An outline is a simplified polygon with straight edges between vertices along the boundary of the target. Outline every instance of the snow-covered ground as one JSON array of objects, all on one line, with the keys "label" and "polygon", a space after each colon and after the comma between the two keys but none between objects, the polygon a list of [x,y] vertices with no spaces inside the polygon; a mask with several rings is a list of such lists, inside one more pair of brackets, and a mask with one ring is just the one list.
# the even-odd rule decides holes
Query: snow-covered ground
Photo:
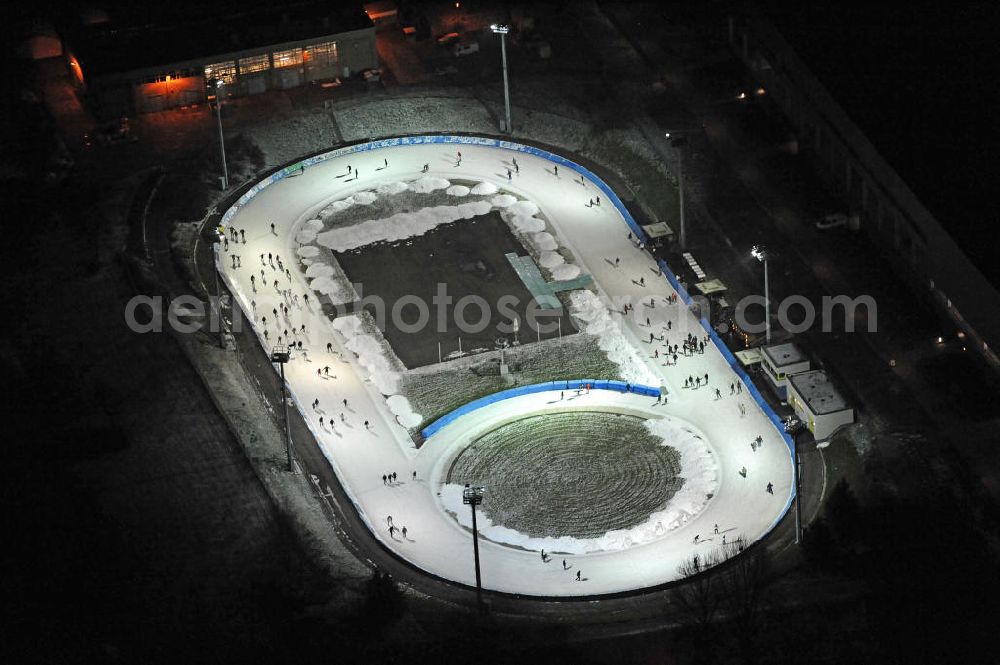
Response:
[{"label": "snow-covered ground", "polygon": [[[738,380],[719,351],[709,344],[703,353],[666,363],[666,344],[680,344],[686,331],[701,337],[703,330],[686,308],[665,301],[673,292],[647,253],[634,245],[620,212],[608,203],[587,207],[597,190],[564,168],[556,176],[543,158],[486,146],[426,144],[392,147],[330,159],[262,190],[231,219],[232,227],[246,231],[247,245],[232,243],[220,260],[222,272],[265,346],[301,341],[303,349],[286,368],[291,393],[318,443],[369,527],[393,552],[428,572],[467,584],[474,584],[470,533],[441,506],[442,466],[450,454],[492,423],[545,409],[552,396],[544,393],[506,400],[469,414],[439,431],[417,451],[406,431],[418,417],[401,394],[399,371],[381,339],[353,316],[330,322],[321,312],[309,282],[324,278],[320,247],[300,244],[303,225],[330,201],[424,178],[483,182],[536,207],[546,231],[523,230],[536,241],[537,255],[558,268],[553,251],[594,278],[597,294],[581,290],[570,295],[573,313],[587,334],[593,335],[627,380],[666,387],[670,404],[657,406],[652,398],[595,390],[578,404],[584,408],[593,404],[654,418],[652,425],[669,415],[700,433],[715,465],[705,466],[705,454],[682,447],[682,473],[705,479],[715,473],[718,490],[695,510],[696,497],[674,497],[675,513],[660,517],[640,538],[620,539],[619,547],[573,555],[570,571],[542,563],[537,552],[485,541],[481,549],[484,587],[532,595],[562,596],[619,592],[674,580],[682,560],[740,535],[752,541],[766,533],[786,507],[791,490],[792,471],[788,451],[779,433],[746,393],[729,395]],[[685,379],[708,374],[708,386],[684,389]],[[521,171],[508,183],[505,173],[515,155]],[[348,163],[362,172],[359,182],[344,179]],[[634,315],[621,316],[623,298],[634,304]],[[754,452],[749,443],[760,434],[765,444]],[[398,473],[398,483],[384,484],[383,474]],[[233,268],[231,254],[240,255],[242,267]],[[456,148],[463,152],[460,167],[453,158]],[[276,255],[273,268],[266,255]],[[574,580],[578,569],[585,581]],[[289,307],[287,318],[278,306]],[[774,494],[764,491],[770,481]]]}]

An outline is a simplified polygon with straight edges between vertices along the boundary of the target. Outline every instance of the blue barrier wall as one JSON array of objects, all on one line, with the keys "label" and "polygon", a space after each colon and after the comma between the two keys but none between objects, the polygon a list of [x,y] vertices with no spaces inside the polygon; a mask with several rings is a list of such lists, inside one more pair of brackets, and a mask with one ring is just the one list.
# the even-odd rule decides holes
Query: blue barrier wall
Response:
[{"label": "blue barrier wall", "polygon": [[623,393],[627,392],[654,397],[660,395],[660,388],[638,384],[628,384],[624,382],[592,379],[581,379],[549,382],[521,386],[491,394],[468,403],[443,416],[424,428],[421,432],[425,439],[429,438],[446,426],[464,416],[490,404],[520,396],[550,391],[565,391],[585,389],[588,384],[591,390],[606,390]]}]

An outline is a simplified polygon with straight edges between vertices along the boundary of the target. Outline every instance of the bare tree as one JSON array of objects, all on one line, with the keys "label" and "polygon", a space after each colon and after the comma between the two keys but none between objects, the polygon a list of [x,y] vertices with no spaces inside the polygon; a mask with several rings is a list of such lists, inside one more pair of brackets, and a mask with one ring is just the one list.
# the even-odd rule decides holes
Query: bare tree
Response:
[{"label": "bare tree", "polygon": [[709,570],[721,560],[715,552],[702,556],[696,554],[678,566],[678,572],[684,582],[676,588],[673,595],[681,611],[681,619],[699,629],[707,628],[712,622],[720,605],[721,597],[720,583],[717,575]]},{"label": "bare tree", "polygon": [[769,554],[761,545],[744,551],[744,538],[738,537],[735,541],[725,544],[720,551],[720,556],[725,565],[721,567],[718,581],[725,603],[725,608],[731,619],[737,641],[744,657],[744,662],[754,662],[755,642],[761,618],[760,605],[766,589],[772,581],[770,559]]}]

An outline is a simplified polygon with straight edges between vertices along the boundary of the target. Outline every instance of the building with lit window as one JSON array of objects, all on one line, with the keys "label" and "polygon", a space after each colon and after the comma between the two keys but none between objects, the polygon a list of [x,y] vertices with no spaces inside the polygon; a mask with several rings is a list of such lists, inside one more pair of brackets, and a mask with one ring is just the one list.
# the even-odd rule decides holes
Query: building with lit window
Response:
[{"label": "building with lit window", "polygon": [[767,379],[782,400],[787,400],[787,391],[788,379],[791,375],[809,370],[810,366],[809,360],[795,344],[790,342],[762,347],[761,360],[761,366]]},{"label": "building with lit window", "polygon": [[204,102],[215,94],[215,80],[222,80],[226,96],[254,95],[268,90],[293,88],[311,82],[343,78],[378,66],[374,25],[359,5],[305,1],[252,9],[238,3],[208,3],[198,14],[110,16],[107,20],[66,30],[64,35],[65,57],[86,102],[98,116],[109,117],[155,111]]},{"label": "building with lit window", "polygon": [[836,389],[822,370],[812,370],[788,376],[788,400],[798,417],[813,434],[817,441],[828,439],[839,427],[854,423],[854,412],[843,397]]}]

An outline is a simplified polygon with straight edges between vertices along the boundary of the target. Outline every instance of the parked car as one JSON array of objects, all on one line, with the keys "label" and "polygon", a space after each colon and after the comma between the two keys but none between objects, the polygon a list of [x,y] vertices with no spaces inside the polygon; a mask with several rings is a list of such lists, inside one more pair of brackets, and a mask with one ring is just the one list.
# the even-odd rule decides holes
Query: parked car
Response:
[{"label": "parked car", "polygon": [[817,229],[824,230],[831,229],[847,225],[848,221],[848,216],[844,213],[834,213],[825,216],[815,223]]},{"label": "parked car", "polygon": [[453,48],[453,54],[457,57],[471,54],[479,52],[479,42],[470,42],[468,43],[462,43],[456,44]]}]

